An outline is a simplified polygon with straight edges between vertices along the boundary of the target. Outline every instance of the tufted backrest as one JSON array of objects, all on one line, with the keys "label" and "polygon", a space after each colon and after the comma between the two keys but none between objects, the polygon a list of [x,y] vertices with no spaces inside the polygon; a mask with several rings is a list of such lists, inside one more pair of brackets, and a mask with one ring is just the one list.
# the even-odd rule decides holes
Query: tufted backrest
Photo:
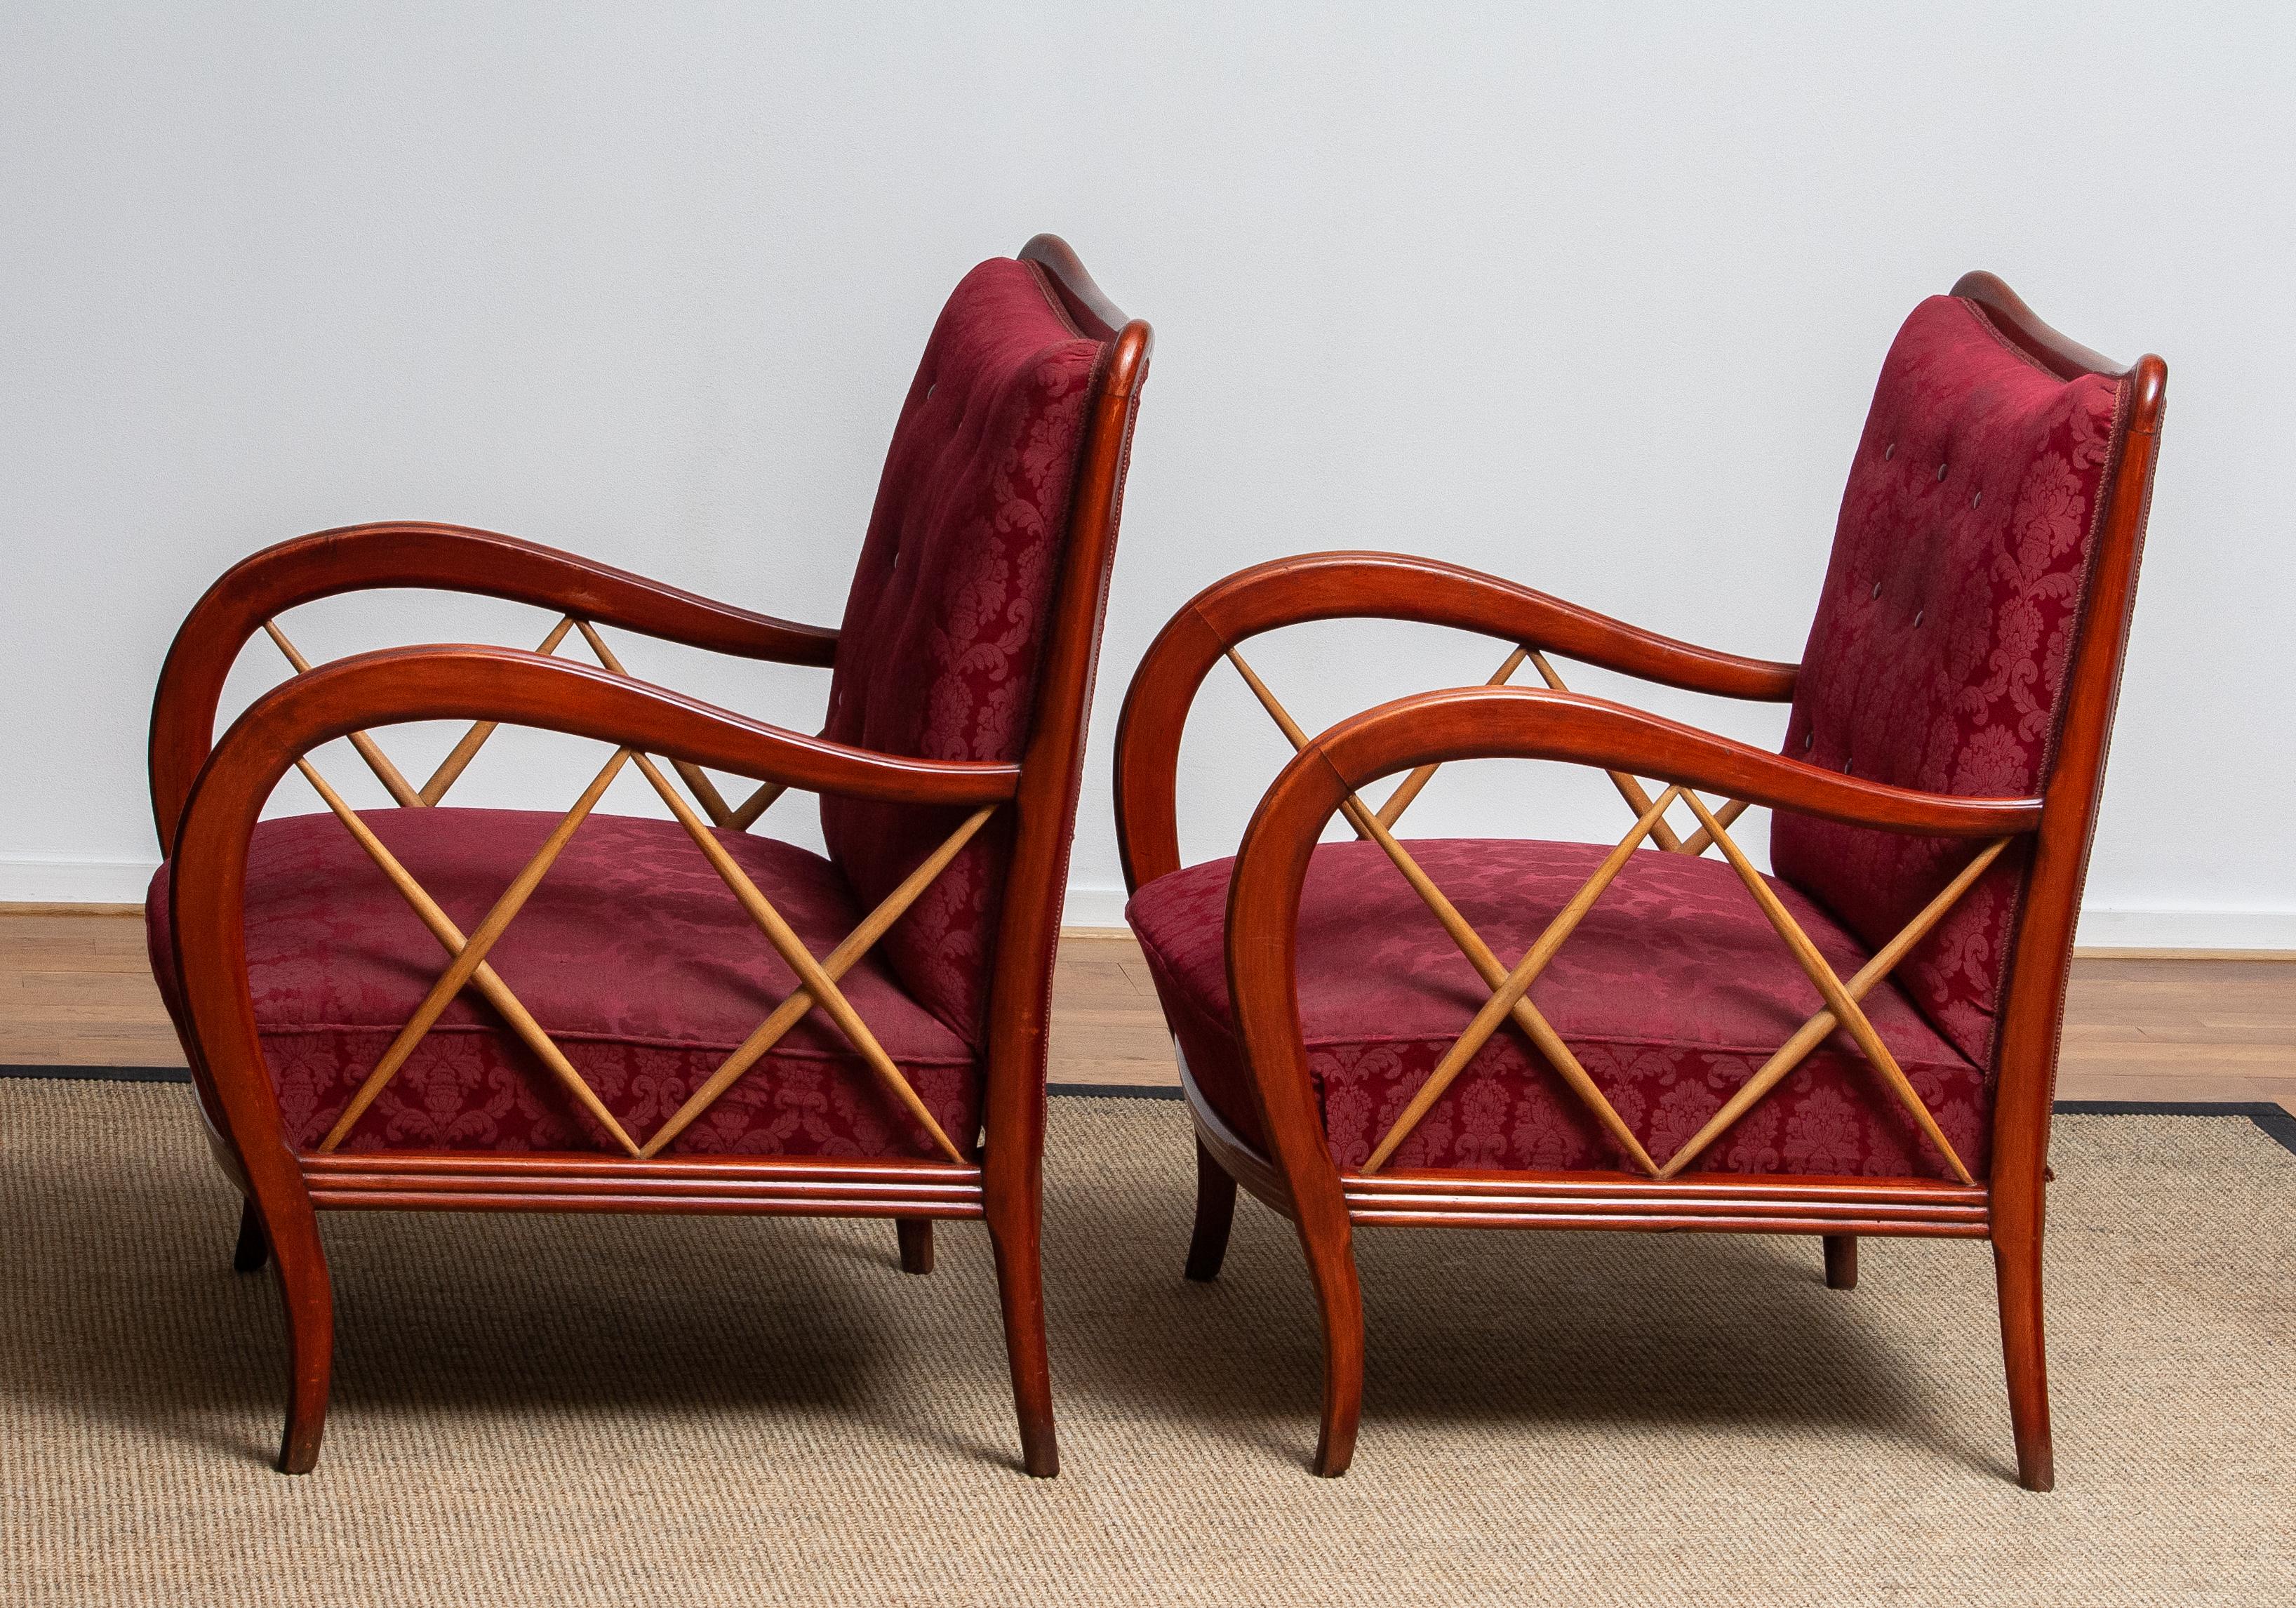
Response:
[{"label": "tufted backrest", "polygon": [[[1013,761],[1028,739],[1049,609],[1069,531],[1071,494],[1102,342],[1083,335],[1034,263],[998,258],[977,266],[957,286],[938,320],[894,431],[839,637],[825,735],[882,751],[939,759]],[[913,996],[978,1047],[982,1039],[994,944],[1014,828],[1010,806],[1001,810],[882,940],[881,951]],[[960,823],[965,814],[823,795],[821,811],[828,849],[866,908],[882,898]]]},{"label": "tufted backrest", "polygon": [[[2035,796],[2048,775],[2069,661],[2083,616],[2104,476],[2122,405],[2120,382],[2093,374],[2065,381],[2010,344],[1972,300],[1937,296],[1915,308],[1890,349],[1845,492],[1829,568],[1802,663],[1784,752],[1885,783],[1962,795]],[[1777,874],[1821,901],[1871,946],[1887,941],[1966,864],[1978,845],[1857,828],[1781,813],[1772,825],[1772,860]],[[2025,862],[2013,849],[1908,956],[1895,975],[1947,1037],[1978,1064],[1988,1067]]]}]

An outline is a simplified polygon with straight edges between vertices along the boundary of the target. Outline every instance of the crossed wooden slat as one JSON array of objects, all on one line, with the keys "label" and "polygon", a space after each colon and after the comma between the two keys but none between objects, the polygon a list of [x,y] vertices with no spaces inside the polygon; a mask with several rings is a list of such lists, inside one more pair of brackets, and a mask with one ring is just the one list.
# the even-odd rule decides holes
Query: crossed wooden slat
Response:
[{"label": "crossed wooden slat", "polygon": [[[475,721],[422,787],[414,788],[366,732],[349,733],[348,742],[401,808],[436,807],[497,728],[497,721]],[[784,783],[763,783],[742,806],[731,806],[701,767],[676,759],[673,767],[692,790],[714,825],[746,831],[785,791]],[[629,674],[592,623],[566,615],[556,623],[535,651],[544,655],[554,655],[570,631],[578,629],[603,667],[619,677]],[[263,629],[299,674],[309,671],[311,664],[273,620],[265,620]]]},{"label": "crossed wooden slat", "polygon": [[[1341,808],[1360,834],[1376,841],[1436,916],[1488,987],[1497,989],[1505,984],[1508,972],[1484,941],[1387,828],[1387,825],[1351,792]],[[1603,1094],[1570,1050],[1527,997],[1517,995],[1509,1013],[1614,1140],[1644,1170],[1655,1176],[1658,1169],[1632,1131]],[[1304,750],[1310,739],[1239,653],[1231,648],[1226,654],[1296,750]]]},{"label": "crossed wooden slat", "polygon": [[[297,767],[446,949],[450,961],[316,1148],[325,1153],[340,1146],[462,989],[474,986],[574,1097],[628,1154],[644,1160],[656,1155],[710,1107],[816,1005],[826,1013],[896,1098],[951,1160],[963,1163],[964,1156],[837,985],[977,833],[997,806],[990,804],[973,812],[822,962],[818,960],[647,755],[619,748],[495,904],[476,931],[467,937],[309,761],[299,758]],[[485,958],[627,762],[638,767],[800,982],[643,1146],[634,1140]],[[353,734],[353,744],[402,807],[434,806],[492,733],[496,722],[475,723],[423,788],[414,790],[365,733]],[[728,808],[699,767],[672,761],[720,826],[747,827],[785,788],[768,782],[738,809]],[[579,628],[610,672],[627,674],[590,624],[569,618],[554,628],[539,651],[551,652],[570,628]],[[311,667],[274,624],[266,628],[299,674]]]},{"label": "crossed wooden slat", "polygon": [[[1943,917],[2008,846],[2007,837],[1992,842],[1845,984],[1727,832],[1747,806],[1736,800],[1713,810],[1695,792],[1675,784],[1652,800],[1636,778],[1617,772],[1607,773],[1638,816],[1633,827],[1510,972],[1500,966],[1492,952],[1387,830],[1439,767],[1431,764],[1414,770],[1376,813],[1351,792],[1341,808],[1359,836],[1377,841],[1494,992],[1360,1167],[1366,1175],[1383,1166],[1489,1038],[1510,1019],[1518,1023],[1613,1139],[1645,1171],[1660,1179],[1677,1177],[1840,1027],[1847,1029],[1874,1071],[1965,1185],[1974,1179],[1858,1004]],[[1658,1166],[1526,996],[1530,987],[1645,838],[1667,851],[1699,855],[1718,845],[1828,1007],[1811,1017],[1663,1167]],[[1239,653],[1226,655],[1295,748],[1305,749],[1307,734]],[[1502,685],[1527,657],[1552,688],[1567,690],[1542,654],[1518,647],[1488,685]],[[1666,827],[1662,816],[1677,799],[1686,802],[1702,825],[1691,839],[1679,839]]]}]

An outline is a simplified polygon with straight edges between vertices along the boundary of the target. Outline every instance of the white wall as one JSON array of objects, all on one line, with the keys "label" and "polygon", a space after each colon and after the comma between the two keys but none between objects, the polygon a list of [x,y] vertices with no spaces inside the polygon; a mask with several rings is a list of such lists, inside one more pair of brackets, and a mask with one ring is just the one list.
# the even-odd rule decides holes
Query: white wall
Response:
[{"label": "white wall", "polygon": [[[792,617],[834,622],[894,410],[940,296],[972,262],[1054,228],[1159,332],[1118,572],[1069,919],[1116,919],[1106,748],[1127,674],[1156,627],[1201,583],[1263,556],[1332,546],[1399,546],[1488,568],[1669,632],[1762,655],[1797,656],[1874,373],[1900,317],[1971,266],[1998,270],[2067,332],[2112,354],[2161,350],[2174,373],[2170,422],[2085,934],[2091,942],[2296,946],[2296,747],[2285,643],[2296,576],[2290,172],[2296,171],[2296,12],[2145,6],[1243,7],[595,5],[102,5],[85,1],[0,17],[0,527],[5,537],[0,898],[129,898],[154,857],[142,778],[147,699],[168,636],[200,587],[234,557],[287,534],[379,516],[453,520],[523,534]],[[1327,626],[1270,642],[1256,657],[1313,725],[1406,690],[1480,677],[1496,651],[1437,633]],[[1414,814],[1419,830],[1612,833],[1618,802],[1585,776],[1490,765],[1445,778]],[[1281,752],[1272,727],[1223,683],[1188,750],[1193,852],[1226,852]],[[470,636],[530,643],[545,622],[512,607],[393,595],[306,610],[291,622],[314,652]],[[630,643],[638,670],[810,730],[822,678]],[[563,803],[594,760],[554,739],[489,752],[465,783],[472,801]],[[1726,730],[1767,739],[1777,713],[1710,708]],[[448,736],[398,734],[412,762]],[[251,649],[244,692],[274,674]]]}]

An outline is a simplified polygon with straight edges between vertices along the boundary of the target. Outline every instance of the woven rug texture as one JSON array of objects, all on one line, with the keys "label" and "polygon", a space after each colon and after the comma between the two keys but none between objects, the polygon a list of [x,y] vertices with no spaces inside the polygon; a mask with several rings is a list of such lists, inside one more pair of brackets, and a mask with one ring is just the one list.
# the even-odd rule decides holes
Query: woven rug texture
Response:
[{"label": "woven rug texture", "polygon": [[2245,1120],[2219,1117],[2060,1117],[2048,1268],[2059,1489],[2038,1496],[2015,1487],[1988,1250],[1980,1243],[1866,1240],[1857,1291],[1828,1292],[1811,1239],[1389,1230],[1357,1236],[1368,1314],[1367,1412],[1354,1472],[1338,1482],[1308,1476],[1319,1357],[1308,1279],[1290,1227],[1246,1199],[1223,1278],[1206,1287],[1178,1276],[1193,1196],[1186,1116],[1166,1101],[1062,1097],[1054,1102],[1046,1226],[1053,1353],[1065,1473],[1049,1482],[1020,1475],[987,1239],[979,1224],[942,1225],[935,1274],[903,1276],[890,1224],[825,1220],[340,1213],[323,1216],[339,1306],[333,1406],[318,1472],[297,1480],[273,1473],[285,1360],[275,1283],[228,1270],[238,1201],[210,1162],[184,1087],[0,1079],[0,1601],[12,1604],[2275,1604],[2296,1602],[2296,1160]]}]

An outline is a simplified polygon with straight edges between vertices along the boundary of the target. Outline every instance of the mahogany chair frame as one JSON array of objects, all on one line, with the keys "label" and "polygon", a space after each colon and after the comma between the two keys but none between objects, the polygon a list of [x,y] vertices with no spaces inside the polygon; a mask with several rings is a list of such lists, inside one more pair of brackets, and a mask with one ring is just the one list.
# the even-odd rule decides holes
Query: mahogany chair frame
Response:
[{"label": "mahogany chair frame", "polygon": [[[1179,611],[1151,646],[1128,692],[1118,735],[1115,795],[1122,861],[1131,890],[1179,869],[1176,765],[1187,712],[1211,667],[1232,659],[1299,750],[1262,798],[1238,851],[1226,913],[1227,977],[1265,1148],[1236,1133],[1180,1068],[1198,1139],[1198,1209],[1185,1271],[1198,1280],[1218,1276],[1239,1185],[1296,1224],[1319,1302],[1325,1365],[1316,1473],[1335,1477],[1349,1464],[1360,1415],[1364,1336],[1352,1231],[1359,1225],[1784,1233],[1823,1235],[1828,1284],[1854,1285],[1857,1235],[1885,1235],[1988,1239],[1993,1248],[2019,1479],[2028,1489],[2051,1489],[2054,1474],[2043,1332],[2042,1259],[2051,1115],[2066,980],[2121,670],[2165,402],[2166,365],[2155,356],[2122,367],[2055,332],[1993,275],[1972,273],[1956,283],[2016,346],[2061,379],[2098,373],[2120,382],[2122,412],[2105,474],[2085,613],[2062,698],[2054,762],[2038,797],[1998,800],[1926,793],[1865,781],[1561,687],[1545,652],[1673,687],[1742,700],[1791,701],[1799,667],[1737,656],[1663,637],[1499,578],[1428,559],[1382,553],[1327,553],[1273,561],[1213,584]],[[1550,759],[1606,769],[1635,807],[1655,847],[1702,852],[1749,803],[1900,833],[2022,842],[2024,890],[1997,1037],[1990,1171],[1981,1179],[1758,1177],[1716,1174],[1424,1170],[1335,1165],[1312,1089],[1299,1013],[1297,923],[1302,886],[1316,841],[1335,812],[1388,847],[1387,826],[1438,765],[1477,757]],[[1240,659],[1237,645],[1283,625],[1342,618],[1398,619],[1476,632],[1515,645],[1493,685],[1401,698],[1307,738]],[[1664,841],[1662,816],[1634,777],[1723,793],[1734,802],[1718,813],[1685,792],[1703,825],[1691,842]],[[1411,775],[1376,812],[1357,791],[1398,771]],[[1538,662],[1547,687],[1499,686],[1525,656]],[[1535,972],[1544,939],[1518,970]]]},{"label": "mahogany chair frame", "polygon": [[[171,867],[171,938],[187,1018],[183,1040],[213,1150],[247,1200],[234,1266],[275,1265],[287,1317],[291,1382],[279,1469],[291,1474],[315,1466],[324,1426],[333,1348],[332,1290],[316,1210],[532,1210],[824,1215],[896,1218],[904,1268],[930,1272],[934,1219],[985,1218],[994,1251],[1025,1470],[1042,1477],[1059,1470],[1041,1289],[1040,1227],[1050,989],[1100,638],[1138,400],[1152,354],[1151,327],[1116,308],[1060,238],[1038,234],[1022,249],[1078,330],[1109,345],[1095,376],[1029,734],[1017,764],[946,762],[873,751],[766,725],[629,677],[594,628],[600,624],[738,656],[824,669],[836,662],[838,631],[772,618],[513,537],[446,525],[387,522],[320,532],[269,547],[226,572],[192,610],[165,660],[152,713],[150,764],[155,824]],[[429,808],[498,722],[594,738],[637,763],[701,842],[708,833],[645,756],[667,758],[718,826],[747,827],[784,787],[924,806],[1011,810],[1015,824],[988,1004],[981,1142],[955,1135],[956,1159],[694,1157],[582,1153],[512,1154],[297,1149],[284,1136],[250,1001],[244,926],[249,843],[265,801],[287,772],[320,743],[350,735],[402,807]],[[469,592],[559,611],[605,660],[597,669],[549,656],[568,629],[562,621],[538,652],[464,644],[391,649],[310,669],[271,622],[286,609],[329,595],[385,587]],[[413,789],[363,735],[366,729],[428,719],[476,723],[425,789]],[[267,629],[299,671],[254,703],[217,742],[212,732],[225,679],[245,643]],[[718,796],[700,767],[759,780],[759,793],[738,809]],[[448,929],[439,934],[460,970],[484,981],[483,948]],[[606,772],[568,823],[594,802]]]}]

